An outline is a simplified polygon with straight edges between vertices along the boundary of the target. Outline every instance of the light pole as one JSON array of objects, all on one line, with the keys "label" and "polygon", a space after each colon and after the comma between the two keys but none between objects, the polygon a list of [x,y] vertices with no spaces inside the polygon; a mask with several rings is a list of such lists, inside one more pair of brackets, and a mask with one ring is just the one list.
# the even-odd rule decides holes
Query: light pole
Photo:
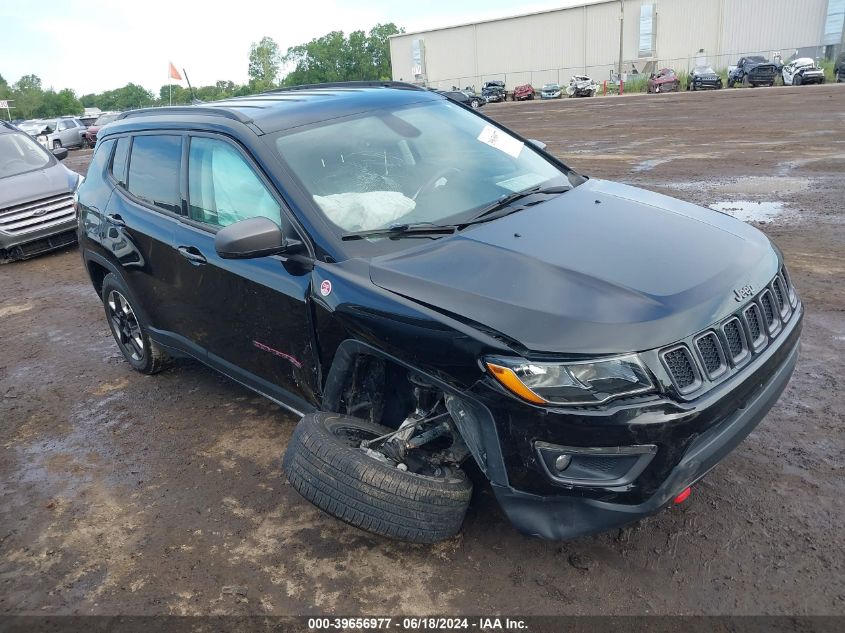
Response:
[{"label": "light pole", "polygon": [[618,67],[617,70],[618,75],[617,80],[621,81],[623,69],[623,47],[624,25],[624,0],[620,0],[620,24],[619,47]]}]

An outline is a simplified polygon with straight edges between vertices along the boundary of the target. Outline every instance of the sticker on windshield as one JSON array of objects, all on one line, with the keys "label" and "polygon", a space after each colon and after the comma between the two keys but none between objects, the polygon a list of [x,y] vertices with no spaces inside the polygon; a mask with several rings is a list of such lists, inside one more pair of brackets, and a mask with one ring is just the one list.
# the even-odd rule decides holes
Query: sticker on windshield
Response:
[{"label": "sticker on windshield", "polygon": [[549,179],[538,174],[531,173],[527,173],[521,175],[497,182],[496,185],[513,192],[520,192],[524,190],[538,185]]},{"label": "sticker on windshield", "polygon": [[519,156],[524,144],[506,133],[490,125],[486,125],[476,139],[491,146],[515,158]]}]

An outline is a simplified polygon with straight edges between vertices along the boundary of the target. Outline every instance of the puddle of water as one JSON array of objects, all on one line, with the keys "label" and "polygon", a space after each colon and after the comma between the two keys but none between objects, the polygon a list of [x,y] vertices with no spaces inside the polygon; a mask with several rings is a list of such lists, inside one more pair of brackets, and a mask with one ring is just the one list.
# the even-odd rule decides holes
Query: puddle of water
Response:
[{"label": "puddle of water", "polygon": [[649,171],[662,164],[666,163],[671,162],[672,158],[664,158],[660,159],[652,159],[644,161],[639,163],[633,167],[632,171],[637,172]]},{"label": "puddle of water", "polygon": [[742,221],[747,222],[767,223],[772,221],[784,211],[784,204],[781,202],[760,202],[745,200],[720,202],[709,205],[711,209],[726,213]]}]

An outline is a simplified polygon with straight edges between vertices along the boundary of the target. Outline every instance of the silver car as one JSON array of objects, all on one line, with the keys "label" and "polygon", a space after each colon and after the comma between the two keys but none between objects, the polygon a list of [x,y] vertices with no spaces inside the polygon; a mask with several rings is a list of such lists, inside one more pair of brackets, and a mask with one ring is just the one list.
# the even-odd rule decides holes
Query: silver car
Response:
[{"label": "silver car", "polygon": [[42,127],[36,139],[50,149],[54,149],[62,147],[72,148],[85,146],[86,140],[84,134],[88,128],[76,117],[61,117],[41,120]]},{"label": "silver car", "polygon": [[0,263],[31,257],[76,241],[76,215],[73,196],[84,178],[57,162],[67,157],[67,148],[57,148],[50,153],[28,135],[8,123],[0,121]]}]

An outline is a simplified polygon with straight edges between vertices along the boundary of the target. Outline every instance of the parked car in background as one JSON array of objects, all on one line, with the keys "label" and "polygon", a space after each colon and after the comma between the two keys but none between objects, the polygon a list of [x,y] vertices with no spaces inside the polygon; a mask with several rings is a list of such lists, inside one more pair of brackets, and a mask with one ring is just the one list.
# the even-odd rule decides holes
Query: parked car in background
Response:
[{"label": "parked car in background", "polygon": [[514,101],[533,100],[535,97],[535,92],[533,88],[530,84],[523,84],[515,87],[512,94],[512,100]]},{"label": "parked car in background", "polygon": [[8,123],[0,122],[0,264],[27,258],[76,241],[76,215],[73,196],[83,178],[58,162],[67,156],[67,148],[58,148],[50,152],[38,144],[31,136]]},{"label": "parked car in background", "polygon": [[720,75],[710,66],[696,66],[690,73],[687,84],[687,90],[721,89],[723,85]]},{"label": "parked car in background", "polygon": [[486,102],[484,98],[475,94],[470,95],[465,91],[455,90],[447,91],[435,90],[434,92],[441,94],[452,100],[463,104],[475,109],[482,107]]},{"label": "parked car in background", "polygon": [[118,112],[113,112],[109,113],[105,113],[99,116],[94,123],[89,126],[84,133],[85,140],[86,140],[89,147],[95,147],[96,144],[97,134],[101,127],[117,119],[120,113]]},{"label": "parked car in background", "polygon": [[40,121],[43,126],[37,137],[43,136],[45,139],[37,138],[42,144],[46,142],[47,147],[53,149],[62,147],[73,148],[81,147],[87,143],[83,135],[87,128],[77,117],[61,117],[59,118],[44,119]]},{"label": "parked car in background", "polygon": [[834,72],[835,80],[837,83],[845,81],[845,51],[839,54],[834,63]]},{"label": "parked car in background", "polygon": [[[204,106],[135,110],[104,129],[78,197],[81,256],[118,348],[132,370],[152,375],[166,368],[168,354],[195,357],[301,417],[286,446],[282,467],[293,489],[335,518],[389,537],[429,544],[459,532],[474,486],[464,466],[485,477],[508,518],[525,534],[561,540],[613,529],[685,500],[693,486],[752,432],[785,389],[796,363],[804,311],[779,251],[764,233],[733,217],[647,190],[581,175],[515,132],[433,92],[396,82],[357,82],[271,92],[255,100],[231,99]],[[730,504],[729,489],[713,501]]]},{"label": "parked car in background", "polygon": [[798,58],[784,65],[782,72],[783,81],[784,85],[820,84],[825,82],[824,71],[816,63],[812,58]]},{"label": "parked car in background", "polygon": [[596,95],[598,90],[598,86],[589,76],[572,76],[570,80],[569,84],[566,90],[568,97],[592,97]]},{"label": "parked car in background", "polygon": [[553,99],[560,98],[562,90],[560,85],[556,83],[548,83],[543,85],[540,93],[541,99]]},{"label": "parked car in background", "polygon": [[740,82],[744,87],[767,86],[773,86],[778,72],[778,68],[776,64],[768,61],[764,56],[746,56],[739,59],[736,66],[729,69],[727,81],[727,87],[731,88]]},{"label": "parked car in background", "polygon": [[482,88],[482,95],[486,100],[488,102],[500,102],[505,100],[507,94],[504,82],[502,81],[494,80],[492,81],[485,82]]},{"label": "parked car in background", "polygon": [[673,69],[669,68],[664,68],[656,72],[651,74],[647,82],[647,92],[652,93],[668,92],[673,91],[678,91],[681,83],[679,78]]}]

